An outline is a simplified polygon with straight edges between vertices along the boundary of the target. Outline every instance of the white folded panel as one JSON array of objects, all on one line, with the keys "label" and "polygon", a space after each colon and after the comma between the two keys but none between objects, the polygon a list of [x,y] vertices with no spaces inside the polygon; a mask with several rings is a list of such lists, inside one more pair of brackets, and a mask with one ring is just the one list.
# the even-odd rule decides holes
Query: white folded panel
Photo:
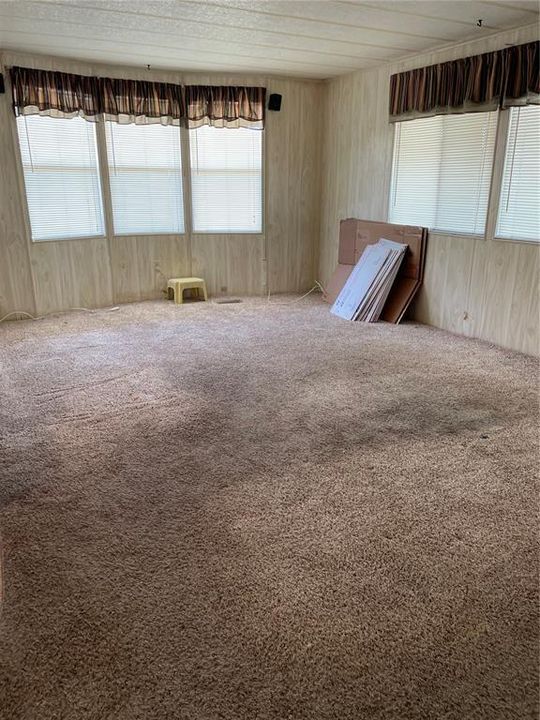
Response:
[{"label": "white folded panel", "polygon": [[407,249],[407,245],[384,239],[380,239],[376,244],[367,246],[340,293],[331,309],[332,313],[345,319],[375,322],[379,319]]},{"label": "white folded panel", "polygon": [[390,248],[377,244],[367,246],[337,298],[331,309],[332,313],[344,319],[352,320],[360,304],[377,278],[378,274],[391,253]]},{"label": "white folded panel", "polygon": [[391,254],[386,264],[381,270],[380,277],[373,289],[371,297],[367,303],[363,303],[357,312],[355,318],[369,322],[377,322],[383,309],[399,270],[407,249],[407,245],[381,238],[378,243],[391,250]]}]

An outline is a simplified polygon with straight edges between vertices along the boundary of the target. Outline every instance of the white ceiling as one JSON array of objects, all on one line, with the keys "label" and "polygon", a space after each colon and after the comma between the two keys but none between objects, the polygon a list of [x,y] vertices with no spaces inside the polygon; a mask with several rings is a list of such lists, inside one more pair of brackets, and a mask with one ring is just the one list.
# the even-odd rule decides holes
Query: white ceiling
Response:
[{"label": "white ceiling", "polygon": [[[268,73],[318,78],[326,78],[459,41],[490,34],[498,30],[529,24],[538,20],[539,4],[534,0],[479,1],[463,0],[234,0],[36,0],[0,0],[0,48],[107,62],[164,68],[218,72]],[[476,25],[481,18],[482,28]]]}]

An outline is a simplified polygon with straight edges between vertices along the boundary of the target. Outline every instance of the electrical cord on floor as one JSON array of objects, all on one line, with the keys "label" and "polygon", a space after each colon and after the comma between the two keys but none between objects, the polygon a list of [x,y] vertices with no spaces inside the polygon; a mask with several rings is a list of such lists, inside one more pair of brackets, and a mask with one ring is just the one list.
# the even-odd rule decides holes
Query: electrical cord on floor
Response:
[{"label": "electrical cord on floor", "polygon": [[74,307],[62,311],[58,311],[39,316],[35,316],[25,311],[13,311],[0,318],[0,323],[5,321],[10,317],[14,315],[18,316],[23,315],[27,318],[36,321],[57,315],[63,314],[74,311],[82,311],[93,314],[101,312],[112,312],[120,309],[119,305],[108,308],[100,308],[92,309],[81,307]]},{"label": "electrical cord on floor", "polygon": [[[309,295],[313,292],[318,289],[324,294],[326,294],[326,291],[322,284],[318,281],[315,281],[316,284],[307,292],[300,297],[290,301],[286,302],[276,303],[272,303],[274,305],[289,305],[294,304],[300,301]],[[269,290],[267,297],[267,304],[270,303],[271,294]]]},{"label": "electrical cord on floor", "polygon": [[[50,317],[74,311],[82,311],[93,314],[101,312],[110,312],[119,310],[120,306],[115,306],[108,308],[100,308],[92,309],[81,307],[75,307],[60,311],[55,312],[40,316],[35,316],[25,311],[13,311],[0,318],[0,324],[13,315],[20,316],[22,315],[31,320],[36,321]],[[311,289],[301,296],[290,301],[286,302],[275,302],[271,305],[285,306],[294,304],[302,300],[313,292],[318,289],[324,294],[327,294],[324,287],[318,280]],[[267,304],[270,304],[271,294],[269,290],[267,297]]]}]

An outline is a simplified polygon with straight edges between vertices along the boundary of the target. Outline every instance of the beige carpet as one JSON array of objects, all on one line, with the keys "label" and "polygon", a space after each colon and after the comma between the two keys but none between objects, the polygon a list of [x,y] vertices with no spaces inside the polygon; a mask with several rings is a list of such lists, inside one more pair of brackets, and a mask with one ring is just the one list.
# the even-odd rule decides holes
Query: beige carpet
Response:
[{"label": "beige carpet", "polygon": [[0,513],[4,592],[0,629],[0,715],[3,720],[476,720],[536,719],[538,654],[537,569],[538,364],[533,359],[414,324],[366,326],[339,320],[315,297],[287,306],[282,298],[231,305],[140,303],[109,313],[76,313],[36,322],[3,323],[0,327],[1,452]]}]

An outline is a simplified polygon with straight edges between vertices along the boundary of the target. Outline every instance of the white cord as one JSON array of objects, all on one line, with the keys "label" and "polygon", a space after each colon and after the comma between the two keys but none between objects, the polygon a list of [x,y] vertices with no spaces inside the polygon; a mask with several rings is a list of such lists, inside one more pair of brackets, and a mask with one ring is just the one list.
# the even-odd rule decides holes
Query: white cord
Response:
[{"label": "white cord", "polygon": [[[40,316],[35,316],[25,311],[13,311],[0,318],[0,324],[13,315],[23,315],[30,319],[37,321],[52,316],[62,314],[73,311],[84,311],[92,314],[102,312],[112,312],[120,309],[120,306],[114,306],[110,308],[101,308],[91,309],[83,307],[74,307],[63,311],[59,311]],[[280,303],[273,303],[273,305],[288,305],[297,303],[312,293],[318,288],[324,293],[326,293],[325,289],[319,281],[315,281],[316,283],[310,290],[300,297],[288,302]],[[267,301],[268,305],[270,302],[271,294],[268,290]]]},{"label": "white cord", "polygon": [[92,309],[81,307],[70,308],[63,311],[59,311],[40,316],[35,316],[25,311],[13,311],[0,318],[0,323],[6,320],[13,315],[23,315],[35,321],[56,315],[58,315],[73,311],[84,311],[92,314],[102,312],[112,312],[120,309],[119,305],[109,308],[102,308]]},{"label": "white cord", "polygon": [[34,316],[27,312],[23,311],[14,311],[5,315],[1,318],[0,319],[0,323],[7,319],[13,315],[24,315],[29,318],[33,320],[38,320],[43,318]]},{"label": "white cord", "polygon": [[[326,294],[326,291],[322,284],[318,281],[315,281],[316,284],[307,292],[302,296],[291,301],[279,303],[273,303],[273,305],[288,305],[296,303],[300,301],[309,295],[318,288],[322,291],[323,294]],[[267,298],[267,304],[269,304],[271,295],[269,290]]]}]

